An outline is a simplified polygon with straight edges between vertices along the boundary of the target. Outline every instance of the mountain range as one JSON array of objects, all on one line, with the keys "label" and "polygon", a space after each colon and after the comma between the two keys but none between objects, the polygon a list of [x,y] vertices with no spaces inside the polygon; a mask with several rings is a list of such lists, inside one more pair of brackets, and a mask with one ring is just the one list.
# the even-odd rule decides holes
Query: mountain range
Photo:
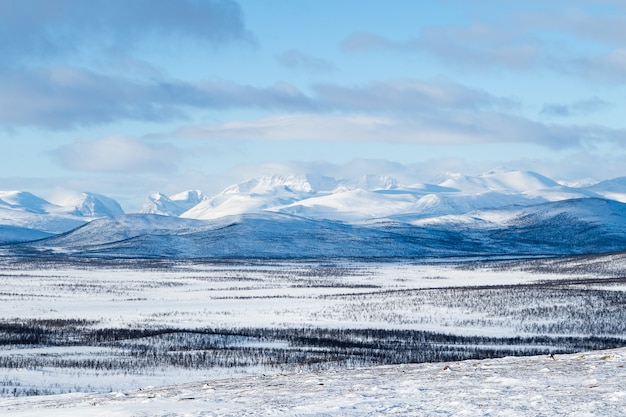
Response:
[{"label": "mountain range", "polygon": [[230,186],[217,195],[208,196],[198,190],[186,191],[170,196],[160,193],[151,193],[139,212],[126,214],[115,200],[97,194],[83,193],[53,204],[28,192],[0,192],[0,240],[3,252],[22,254],[70,254],[74,256],[197,258],[260,257],[422,257],[500,255],[555,255],[596,253],[626,250],[626,177],[578,187],[566,186],[533,171],[491,172],[477,176],[453,175],[436,184],[401,184],[393,178],[369,175],[354,179],[342,179],[313,175],[265,176]]}]

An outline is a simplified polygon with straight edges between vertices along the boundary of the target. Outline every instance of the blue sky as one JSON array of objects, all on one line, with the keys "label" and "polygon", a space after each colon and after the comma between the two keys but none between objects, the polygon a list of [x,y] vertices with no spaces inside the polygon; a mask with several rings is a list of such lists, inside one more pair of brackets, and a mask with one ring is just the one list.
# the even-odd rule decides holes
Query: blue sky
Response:
[{"label": "blue sky", "polygon": [[559,180],[604,179],[625,176],[626,6],[620,1],[539,1],[509,2],[493,0],[456,1],[194,0],[25,0],[0,2],[0,190],[22,189],[50,198],[64,190],[97,192],[117,199],[127,211],[136,211],[150,191],[173,193],[196,188],[213,195],[233,183],[264,174],[315,173],[343,178],[371,174],[395,176],[401,183],[433,182],[449,173],[477,174],[498,168],[533,170]]}]

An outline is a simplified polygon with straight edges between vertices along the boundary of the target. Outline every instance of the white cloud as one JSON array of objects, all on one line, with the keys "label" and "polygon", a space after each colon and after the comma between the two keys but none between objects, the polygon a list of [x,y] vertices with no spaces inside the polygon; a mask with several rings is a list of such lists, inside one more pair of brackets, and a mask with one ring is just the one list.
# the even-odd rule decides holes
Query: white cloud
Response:
[{"label": "white cloud", "polygon": [[356,32],[344,39],[340,47],[348,54],[384,51],[421,56],[431,56],[449,66],[464,70],[505,70],[513,72],[541,70],[553,71],[562,75],[579,77],[587,81],[615,82],[626,83],[626,54],[623,44],[626,33],[626,18],[624,2],[616,1],[563,1],[543,2],[537,7],[538,2],[508,2],[506,7],[493,7],[492,1],[472,1],[473,11],[479,11],[483,7],[491,9],[483,16],[472,13],[468,13],[468,23],[436,25],[421,27],[415,35],[399,39],[373,32]]},{"label": "white cloud", "polygon": [[111,136],[95,140],[87,141],[77,141],[70,145],[60,147],[54,151],[53,155],[60,165],[67,169],[77,171],[91,171],[129,173],[150,172],[171,172],[176,170],[181,159],[183,153],[171,144],[149,144],[135,138],[120,136]]},{"label": "white cloud", "polygon": [[251,120],[242,120],[216,124],[183,127],[174,132],[174,136],[203,139],[240,139],[274,141],[302,141],[355,143],[368,142],[442,145],[451,145],[485,143],[531,143],[554,149],[573,148],[582,147],[589,143],[613,142],[622,145],[626,142],[626,131],[596,126],[585,126],[546,124],[503,113],[484,111],[437,111],[424,114],[417,113],[411,117],[387,117],[364,114],[291,114]]}]

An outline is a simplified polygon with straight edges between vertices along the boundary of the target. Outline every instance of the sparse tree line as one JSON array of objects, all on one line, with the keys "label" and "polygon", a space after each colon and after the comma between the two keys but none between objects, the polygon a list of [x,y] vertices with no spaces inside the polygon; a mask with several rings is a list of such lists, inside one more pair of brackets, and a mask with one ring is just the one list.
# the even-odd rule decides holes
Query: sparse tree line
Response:
[{"label": "sparse tree line", "polygon": [[[413,330],[296,328],[183,329],[173,328],[154,329],[93,328],[91,322],[43,320],[18,323],[2,323],[0,337],[0,344],[13,346],[13,353],[0,355],[0,367],[7,369],[38,369],[44,367],[84,369],[106,372],[142,373],[158,367],[169,366],[196,369],[219,367],[228,368],[259,366],[273,370],[322,369],[334,366],[354,367],[375,365],[479,359],[511,355],[524,355],[565,352],[618,347],[626,342],[623,338],[609,337],[544,336],[508,337],[464,336]],[[102,353],[81,357],[57,354],[39,355],[20,355],[17,344],[35,346],[90,346],[103,348]]]},{"label": "sparse tree line", "polygon": [[[608,278],[604,279],[568,280],[564,282],[544,282],[520,285],[511,285],[385,290],[368,292],[325,295],[325,299],[337,301],[310,315],[312,320],[332,319],[357,323],[379,322],[405,326],[434,325],[444,328],[449,326],[476,329],[509,329],[517,334],[546,335],[611,336],[626,337],[626,291],[605,289],[613,285],[622,285],[626,283],[626,278]],[[600,284],[605,288],[597,288]]]}]

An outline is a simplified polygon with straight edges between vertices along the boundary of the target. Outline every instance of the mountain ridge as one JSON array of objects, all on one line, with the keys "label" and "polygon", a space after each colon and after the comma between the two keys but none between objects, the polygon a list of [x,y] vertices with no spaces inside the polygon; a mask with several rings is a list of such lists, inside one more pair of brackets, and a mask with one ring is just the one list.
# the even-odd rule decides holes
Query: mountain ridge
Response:
[{"label": "mountain ridge", "polygon": [[407,187],[390,177],[370,175],[351,180],[340,180],[330,177],[306,175],[277,175],[248,180],[226,188],[218,195],[208,196],[197,190],[190,190],[169,196],[152,192],[140,213],[124,213],[114,199],[86,192],[57,206],[29,193],[0,192],[0,243],[14,244],[11,250],[33,250],[38,253],[63,253],[117,256],[226,257],[318,257],[322,256],[343,257],[447,256],[520,254],[537,255],[596,253],[626,249],[626,204],[607,198],[606,194],[626,196],[626,179],[617,179],[579,188],[565,186],[535,172],[509,171],[484,174],[476,177],[455,175],[437,184],[413,184]]}]

